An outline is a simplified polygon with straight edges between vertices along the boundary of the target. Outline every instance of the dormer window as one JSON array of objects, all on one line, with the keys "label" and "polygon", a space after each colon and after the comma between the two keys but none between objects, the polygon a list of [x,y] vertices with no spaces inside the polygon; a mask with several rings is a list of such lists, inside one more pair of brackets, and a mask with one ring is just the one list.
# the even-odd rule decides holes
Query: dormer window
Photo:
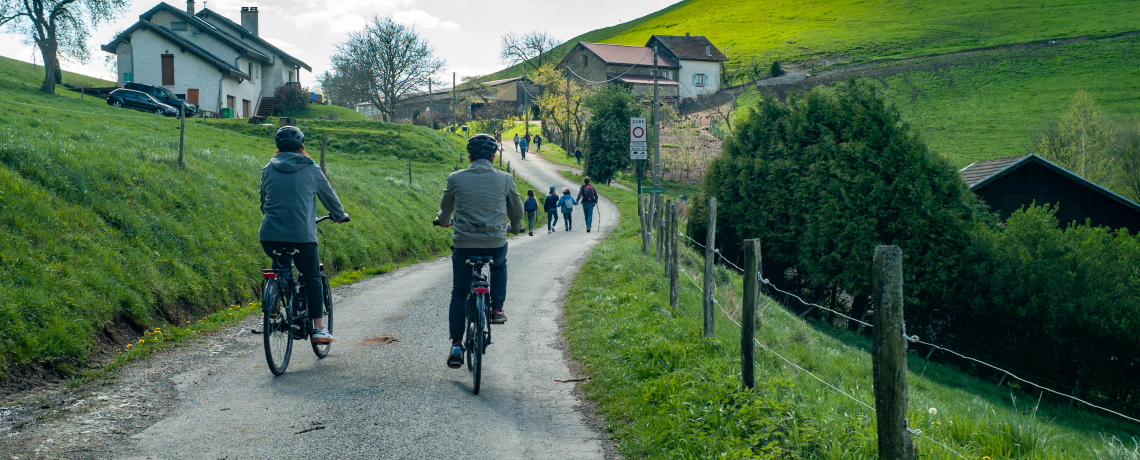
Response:
[{"label": "dormer window", "polygon": [[706,55],[706,56],[711,57],[712,57],[711,50],[711,45],[706,45],[706,51],[705,49]]},{"label": "dormer window", "polygon": [[171,21],[171,30],[178,31],[187,31],[187,21]]}]

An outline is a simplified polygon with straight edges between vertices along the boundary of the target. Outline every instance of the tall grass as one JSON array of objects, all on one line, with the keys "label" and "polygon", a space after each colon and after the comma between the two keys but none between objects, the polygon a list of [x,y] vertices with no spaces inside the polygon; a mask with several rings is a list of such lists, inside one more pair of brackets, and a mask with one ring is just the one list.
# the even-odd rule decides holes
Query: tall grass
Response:
[{"label": "tall grass", "polygon": [[[874,406],[869,339],[828,324],[806,323],[770,299],[761,299],[756,337],[768,350],[757,350],[757,386],[753,391],[740,388],[739,352],[740,332],[727,318],[738,319],[741,285],[740,275],[722,268],[716,269],[717,298],[726,314],[718,312],[716,339],[702,339],[701,256],[686,248],[682,251],[681,304],[677,309],[668,308],[668,284],[651,255],[642,254],[637,226],[635,197],[628,191],[602,186],[599,193],[617,202],[624,216],[618,228],[592,252],[572,285],[566,307],[568,338],[572,355],[581,360],[592,379],[584,388],[589,396],[597,401],[625,455],[635,458],[815,458],[860,459],[876,458],[875,414],[855,400]],[[1102,437],[1133,438],[1140,426],[1050,402],[1025,401],[1021,395],[912,355],[910,359],[908,423],[929,438],[915,437],[922,458],[956,459],[958,455],[933,443],[932,439],[970,458],[1085,459],[1110,449]],[[850,395],[846,397],[780,359],[773,351]]]},{"label": "tall grass", "polygon": [[[0,235],[0,377],[27,363],[43,363],[67,370],[86,358],[102,336],[102,342],[122,340],[121,324],[138,333],[161,324],[177,324],[256,299],[259,269],[268,264],[256,238],[261,216],[257,206],[260,171],[275,151],[269,136],[252,137],[195,123],[187,124],[186,168],[177,167],[177,120],[108,107],[103,100],[63,91],[54,96],[42,95],[33,84],[0,86]],[[448,234],[430,224],[445,177],[453,168],[452,162],[415,162],[411,187],[407,181],[407,162],[365,152],[328,155],[329,177],[353,220],[350,224],[322,227],[321,258],[333,273],[433,257],[449,247]],[[0,76],[25,79],[33,77],[7,60],[0,61]],[[437,153],[417,151],[428,144],[412,144],[406,157],[434,159]],[[441,138],[436,146],[450,153],[462,147],[461,141]]]}]

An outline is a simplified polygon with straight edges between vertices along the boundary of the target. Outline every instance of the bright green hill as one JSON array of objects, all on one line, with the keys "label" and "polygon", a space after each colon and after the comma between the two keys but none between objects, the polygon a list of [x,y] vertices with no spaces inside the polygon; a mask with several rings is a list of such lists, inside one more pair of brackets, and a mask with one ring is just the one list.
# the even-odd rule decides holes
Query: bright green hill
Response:
[{"label": "bright green hill", "polygon": [[[257,193],[260,170],[275,150],[268,135],[251,136],[218,127],[234,127],[222,122],[192,120],[187,126],[186,168],[177,168],[178,120],[108,106],[104,100],[64,90],[51,97],[37,91],[43,69],[0,57],[0,293],[0,379],[28,362],[57,367],[81,360],[100,344],[113,348],[152,326],[190,322],[235,303],[256,300],[260,268],[268,266],[255,234],[261,221]],[[448,248],[447,233],[430,225],[443,181],[463,149],[462,138],[406,125],[400,136],[410,150],[400,157],[416,159],[413,186],[407,185],[407,161],[362,145],[349,149],[352,139],[338,138],[339,130],[386,140],[392,125],[349,121],[342,127],[326,124],[335,147],[328,155],[329,175],[353,222],[324,229],[321,252],[327,267],[336,272],[425,259]],[[83,77],[67,74],[63,81],[78,81]]]}]

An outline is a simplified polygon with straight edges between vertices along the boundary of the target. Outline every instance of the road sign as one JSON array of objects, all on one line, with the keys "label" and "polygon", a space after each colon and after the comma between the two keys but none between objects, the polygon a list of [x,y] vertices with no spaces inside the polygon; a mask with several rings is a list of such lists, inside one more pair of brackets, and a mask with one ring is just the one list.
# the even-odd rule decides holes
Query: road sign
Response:
[{"label": "road sign", "polygon": [[647,150],[631,150],[630,156],[631,160],[644,160],[648,159]]},{"label": "road sign", "polygon": [[656,188],[646,187],[641,189],[642,193],[664,193],[664,189],[662,188]]},{"label": "road sign", "polygon": [[648,151],[648,142],[630,142],[630,151]]},{"label": "road sign", "polygon": [[642,117],[631,117],[630,122],[630,140],[631,144],[636,142],[645,143],[647,142],[647,125],[646,118]]}]

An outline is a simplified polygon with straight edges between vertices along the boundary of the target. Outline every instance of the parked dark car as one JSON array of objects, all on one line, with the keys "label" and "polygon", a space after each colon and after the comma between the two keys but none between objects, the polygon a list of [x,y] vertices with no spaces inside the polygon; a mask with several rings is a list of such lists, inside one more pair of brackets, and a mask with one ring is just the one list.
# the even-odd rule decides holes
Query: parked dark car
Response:
[{"label": "parked dark car", "polygon": [[108,97],[107,103],[115,107],[120,107],[133,109],[165,116],[179,116],[179,109],[159,101],[148,94],[138,91],[120,88],[111,92]]},{"label": "parked dark car", "polygon": [[185,104],[186,116],[190,117],[194,115],[198,112],[198,106],[195,104],[180,98],[170,91],[164,88],[139,83],[129,82],[123,85],[123,88],[139,91],[149,94],[160,102],[174,107],[178,109],[180,105]]}]

